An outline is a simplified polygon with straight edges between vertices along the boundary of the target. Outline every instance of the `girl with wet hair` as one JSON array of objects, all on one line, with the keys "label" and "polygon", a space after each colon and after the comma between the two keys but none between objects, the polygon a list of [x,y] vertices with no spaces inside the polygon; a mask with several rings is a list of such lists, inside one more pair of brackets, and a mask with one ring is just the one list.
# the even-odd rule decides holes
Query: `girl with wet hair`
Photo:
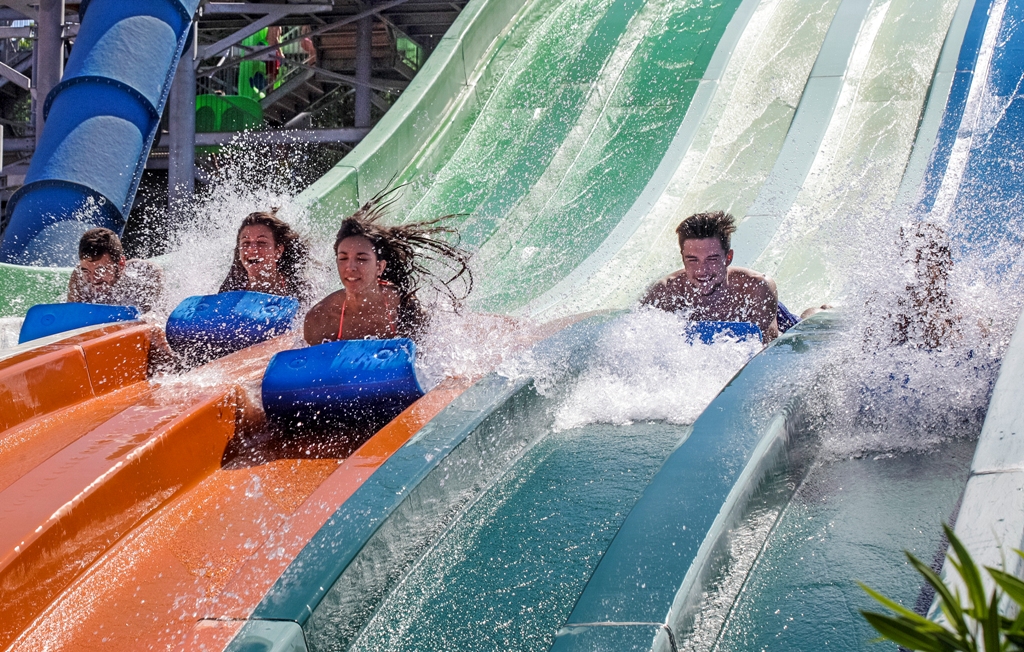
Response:
[{"label": "girl with wet hair", "polygon": [[441,223],[455,215],[448,215],[433,220],[396,226],[386,226],[378,223],[396,199],[395,188],[378,194],[352,215],[343,220],[334,243],[336,263],[343,289],[329,295],[314,306],[306,316],[303,335],[310,345],[344,339],[419,337],[428,321],[417,294],[427,286],[449,299],[456,310],[472,288],[472,278],[468,265],[469,253],[445,240],[445,236],[457,238],[457,232]]},{"label": "girl with wet hair", "polygon": [[218,292],[245,290],[294,297],[305,303],[311,298],[309,285],[304,276],[308,259],[308,249],[300,237],[288,224],[276,217],[277,208],[267,212],[254,212],[245,217],[238,231],[231,267]]}]

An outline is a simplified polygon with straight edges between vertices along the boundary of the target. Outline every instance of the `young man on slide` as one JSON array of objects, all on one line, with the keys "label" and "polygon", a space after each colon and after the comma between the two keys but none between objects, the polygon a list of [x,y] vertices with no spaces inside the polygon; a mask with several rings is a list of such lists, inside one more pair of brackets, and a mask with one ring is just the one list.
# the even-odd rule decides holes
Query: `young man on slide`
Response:
[{"label": "young man on slide", "polygon": [[[683,269],[676,271],[652,286],[641,300],[641,305],[648,305],[668,311],[690,310],[689,319],[696,321],[733,321],[754,323],[761,329],[765,345],[777,338],[780,332],[778,295],[775,283],[770,278],[746,268],[732,267],[733,251],[730,247],[731,236],[736,230],[734,217],[722,211],[695,214],[685,219],[676,229],[683,261]],[[796,320],[787,311],[784,317],[783,331],[794,324]]]},{"label": "young man on slide", "polygon": [[163,284],[162,270],[153,263],[139,259],[126,260],[119,237],[113,231],[103,228],[93,228],[84,233],[79,244],[80,265],[72,273],[69,284],[67,301],[138,307],[142,313],[152,310],[162,292]]}]

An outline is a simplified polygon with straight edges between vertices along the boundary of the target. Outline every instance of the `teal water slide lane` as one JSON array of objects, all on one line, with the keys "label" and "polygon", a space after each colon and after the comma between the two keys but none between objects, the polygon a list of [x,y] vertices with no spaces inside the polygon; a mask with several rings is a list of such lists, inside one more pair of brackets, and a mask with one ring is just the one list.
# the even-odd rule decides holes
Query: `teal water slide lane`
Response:
[{"label": "teal water slide lane", "polygon": [[[230,648],[241,652],[253,637],[266,637],[276,621],[300,624],[312,649],[346,649],[381,601],[454,514],[481,493],[533,440],[550,418],[546,411],[532,409],[540,399],[528,376],[514,381],[492,373],[467,390],[404,445],[343,504],[293,562],[252,614],[251,620]],[[578,373],[586,359],[586,350],[610,316],[597,316],[574,325],[536,346],[533,355],[538,362],[564,370],[568,374]],[[283,625],[281,637],[292,631]]]},{"label": "teal water slide lane", "polygon": [[622,524],[555,640],[553,651],[608,649],[627,650],[676,650],[699,608],[702,583],[713,570],[731,528],[741,520],[749,500],[766,475],[785,462],[790,436],[797,430],[799,403],[796,397],[809,389],[814,377],[806,372],[802,357],[814,357],[838,332],[835,318],[824,312],[790,330],[745,366],[693,424],[692,432],[669,456]]}]

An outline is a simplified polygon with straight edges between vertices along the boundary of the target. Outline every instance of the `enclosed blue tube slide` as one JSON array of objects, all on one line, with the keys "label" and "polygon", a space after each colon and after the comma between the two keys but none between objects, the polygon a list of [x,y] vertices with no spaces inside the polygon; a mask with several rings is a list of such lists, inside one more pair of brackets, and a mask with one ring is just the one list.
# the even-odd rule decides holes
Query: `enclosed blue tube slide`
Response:
[{"label": "enclosed blue tube slide", "polygon": [[106,227],[122,233],[158,126],[179,58],[186,45],[199,0],[95,0],[84,2],[82,23],[61,82],[45,98],[46,123],[23,186],[10,199],[0,246],[0,262],[40,266],[71,266],[77,264],[77,244],[81,234],[92,227]]}]

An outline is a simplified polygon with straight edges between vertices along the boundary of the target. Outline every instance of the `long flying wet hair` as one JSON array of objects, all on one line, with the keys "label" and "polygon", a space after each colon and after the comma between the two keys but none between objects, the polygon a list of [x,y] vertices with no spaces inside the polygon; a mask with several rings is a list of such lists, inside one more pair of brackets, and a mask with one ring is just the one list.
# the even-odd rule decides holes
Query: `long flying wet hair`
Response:
[{"label": "long flying wet hair", "polygon": [[248,276],[241,260],[239,243],[242,231],[247,226],[262,225],[270,229],[273,235],[275,245],[284,245],[284,250],[277,264],[278,272],[284,277],[286,292],[304,303],[311,299],[311,289],[305,275],[308,258],[308,248],[299,235],[290,225],[276,217],[279,208],[273,208],[268,212],[261,211],[251,213],[244,218],[237,232],[232,265],[218,292],[224,292],[247,289]]},{"label": "long flying wet hair", "polygon": [[454,309],[458,310],[472,289],[473,279],[468,263],[470,254],[459,246],[459,233],[443,223],[459,214],[446,215],[430,220],[394,226],[378,224],[398,198],[396,193],[402,186],[380,192],[342,222],[335,241],[334,250],[348,237],[361,236],[369,240],[378,258],[387,262],[380,279],[395,287],[400,297],[399,316],[399,328],[401,332],[411,333],[421,330],[427,320],[416,294],[428,286],[450,301]]}]

